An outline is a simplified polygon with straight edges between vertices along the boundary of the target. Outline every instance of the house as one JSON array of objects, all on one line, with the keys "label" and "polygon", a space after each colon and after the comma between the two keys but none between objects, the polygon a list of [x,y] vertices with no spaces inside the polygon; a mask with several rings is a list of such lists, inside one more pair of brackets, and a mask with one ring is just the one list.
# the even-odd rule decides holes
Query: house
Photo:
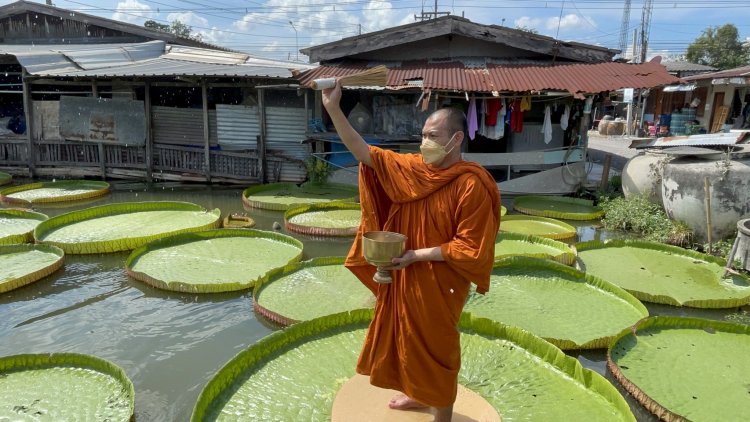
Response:
[{"label": "house", "polygon": [[702,126],[706,128],[710,134],[729,129],[750,129],[750,65],[732,69],[689,76],[682,79],[695,86],[693,98],[697,100],[696,117]]},{"label": "house", "polygon": [[88,177],[225,182],[247,184],[271,181],[302,182],[306,177],[305,160],[310,156],[310,146],[302,142],[307,126],[307,93],[298,89],[291,70],[311,69],[308,65],[265,59],[139,26],[27,1],[19,1],[0,7],[0,85],[0,169],[11,173],[44,177]]},{"label": "house", "polygon": [[[493,171],[504,193],[529,193],[552,194],[572,192],[585,180],[584,165],[592,105],[600,95],[623,88],[651,88],[680,81],[656,61],[640,64],[619,63],[611,61],[618,51],[598,46],[564,41],[507,27],[478,24],[457,16],[447,16],[357,36],[300,50],[320,65],[315,69],[297,74],[301,85],[308,86],[316,78],[348,75],[383,63],[389,70],[385,86],[346,90],[342,99],[344,111],[357,113],[355,121],[360,122],[367,141],[403,151],[414,150],[419,138],[422,123],[431,110],[447,106],[463,108],[469,117],[476,115],[477,134],[469,139],[463,158],[476,161]],[[341,148],[337,135],[325,132],[307,134],[311,140],[326,142],[328,146],[317,155],[334,161]],[[313,114],[318,118],[324,118],[319,105]],[[543,130],[548,119],[549,124],[546,136]]]}]

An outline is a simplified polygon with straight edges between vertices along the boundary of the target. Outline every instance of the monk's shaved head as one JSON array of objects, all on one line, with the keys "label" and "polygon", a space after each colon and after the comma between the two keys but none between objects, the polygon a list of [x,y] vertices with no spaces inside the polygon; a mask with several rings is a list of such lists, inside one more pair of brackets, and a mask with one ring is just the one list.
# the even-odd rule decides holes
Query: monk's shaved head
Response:
[{"label": "monk's shaved head", "polygon": [[433,112],[428,119],[442,119],[445,123],[445,127],[450,135],[451,135],[457,132],[466,132],[466,118],[464,113],[460,110],[450,107],[446,107]]}]

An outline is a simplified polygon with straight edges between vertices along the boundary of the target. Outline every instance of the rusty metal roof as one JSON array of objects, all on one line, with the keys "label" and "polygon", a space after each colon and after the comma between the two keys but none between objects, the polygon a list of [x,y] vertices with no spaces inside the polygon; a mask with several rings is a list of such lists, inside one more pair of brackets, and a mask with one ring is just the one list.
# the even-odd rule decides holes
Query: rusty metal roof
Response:
[{"label": "rusty metal roof", "polygon": [[721,71],[690,76],[683,78],[686,80],[697,80],[710,79],[723,78],[746,77],[750,77],[750,65]]},{"label": "rusty metal roof", "polygon": [[[679,78],[669,74],[663,65],[656,62],[637,64],[618,63],[614,62],[590,64],[572,64],[519,66],[487,64],[483,67],[475,67],[469,68],[459,61],[440,63],[430,63],[426,61],[401,62],[396,66],[389,66],[387,87],[391,89],[415,88],[412,81],[422,81],[422,89],[477,92],[493,92],[565,91],[579,97],[583,94],[597,93],[625,88],[648,88],[682,82]],[[353,74],[368,68],[371,63],[343,62],[336,65],[328,64],[298,74],[297,78],[302,85],[308,86],[312,80],[323,77],[339,77]]]}]

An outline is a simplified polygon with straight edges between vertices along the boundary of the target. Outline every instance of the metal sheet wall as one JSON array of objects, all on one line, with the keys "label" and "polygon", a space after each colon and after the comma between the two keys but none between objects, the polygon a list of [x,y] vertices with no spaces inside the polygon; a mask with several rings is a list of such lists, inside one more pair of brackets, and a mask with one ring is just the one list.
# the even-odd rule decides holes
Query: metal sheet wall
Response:
[{"label": "metal sheet wall", "polygon": [[[203,115],[201,109],[180,108],[159,106],[152,106],[153,137],[154,142],[158,143],[178,145],[203,145]],[[212,146],[217,145],[217,133],[216,110],[209,110],[209,139]]]},{"label": "metal sheet wall", "polygon": [[266,155],[282,155],[292,160],[283,163],[280,175],[280,181],[291,182],[303,182],[307,176],[305,162],[311,155],[311,145],[304,143],[307,126],[306,113],[305,108],[283,107],[266,107]]},{"label": "metal sheet wall", "polygon": [[260,133],[259,114],[258,106],[251,106],[216,104],[216,110],[217,132],[218,143],[223,150],[257,149],[257,137]]}]

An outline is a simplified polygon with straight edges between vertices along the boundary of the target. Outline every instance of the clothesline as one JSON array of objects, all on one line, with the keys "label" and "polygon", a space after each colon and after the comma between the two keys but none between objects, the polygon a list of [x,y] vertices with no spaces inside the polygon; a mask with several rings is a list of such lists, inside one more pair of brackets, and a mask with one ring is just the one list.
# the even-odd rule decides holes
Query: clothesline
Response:
[{"label": "clothesline", "polygon": [[[574,96],[571,94],[567,95],[553,96],[518,95],[512,95],[508,96],[504,95],[498,96],[478,96],[474,95],[475,100],[503,99],[511,99],[525,97],[531,97],[532,102],[546,102],[557,101],[563,99],[571,98]],[[440,98],[459,99],[466,99],[466,96],[458,95],[454,95],[436,94],[436,99]],[[537,101],[533,101],[536,97]],[[541,98],[545,98],[542,101]]]}]

